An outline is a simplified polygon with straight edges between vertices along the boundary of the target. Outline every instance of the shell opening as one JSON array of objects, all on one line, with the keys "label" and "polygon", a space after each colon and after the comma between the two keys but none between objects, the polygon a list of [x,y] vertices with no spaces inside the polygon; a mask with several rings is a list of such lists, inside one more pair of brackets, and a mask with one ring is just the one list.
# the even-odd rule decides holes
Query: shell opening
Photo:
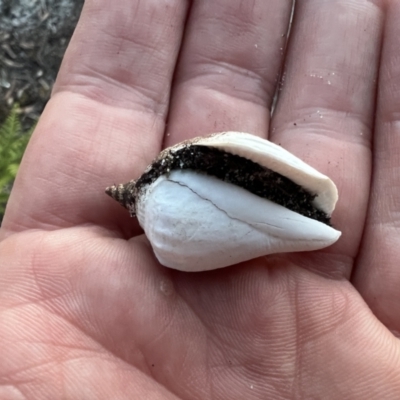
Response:
[{"label": "shell opening", "polygon": [[206,174],[241,187],[258,196],[272,201],[304,216],[330,225],[330,217],[324,212],[316,208],[313,202],[316,196],[284,176],[246,158],[211,147],[189,144],[178,149],[172,149],[154,161],[150,168],[136,181],[132,181],[125,185],[120,185],[112,190],[110,195],[131,211],[131,216],[136,213],[132,206],[138,193],[162,175],[167,175],[174,170],[192,170]]}]

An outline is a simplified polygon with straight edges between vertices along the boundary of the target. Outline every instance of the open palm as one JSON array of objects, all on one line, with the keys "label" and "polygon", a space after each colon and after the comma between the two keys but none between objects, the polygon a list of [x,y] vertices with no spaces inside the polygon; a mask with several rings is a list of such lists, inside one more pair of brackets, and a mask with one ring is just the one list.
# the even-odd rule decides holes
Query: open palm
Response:
[{"label": "open palm", "polygon": [[[399,1],[297,0],[293,25],[287,45],[287,30],[292,9],[290,0],[192,0],[87,0],[80,22],[69,47],[52,96],[28,148],[10,200],[1,231],[0,256],[0,399],[400,399],[400,288],[400,233],[400,186],[397,181],[400,167],[400,124]],[[158,264],[136,221],[128,217],[128,213],[103,193],[106,186],[136,178],[163,147],[190,137],[226,130],[246,131],[273,140],[332,178],[338,187],[340,198],[332,223],[344,233],[338,244],[319,252],[270,256],[213,272],[191,274],[170,270]],[[280,96],[271,119],[270,112],[277,88]],[[285,66],[281,80],[278,76],[284,62]]]}]

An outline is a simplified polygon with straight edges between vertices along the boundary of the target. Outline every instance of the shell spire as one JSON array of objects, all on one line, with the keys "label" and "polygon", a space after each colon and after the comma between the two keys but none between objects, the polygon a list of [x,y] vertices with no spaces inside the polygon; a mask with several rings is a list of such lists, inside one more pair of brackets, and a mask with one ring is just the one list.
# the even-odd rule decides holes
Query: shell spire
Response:
[{"label": "shell spire", "polygon": [[136,216],[136,199],[137,193],[136,184],[136,180],[132,180],[125,184],[112,185],[106,188],[105,193],[115,200],[129,211],[131,216],[132,217]]}]

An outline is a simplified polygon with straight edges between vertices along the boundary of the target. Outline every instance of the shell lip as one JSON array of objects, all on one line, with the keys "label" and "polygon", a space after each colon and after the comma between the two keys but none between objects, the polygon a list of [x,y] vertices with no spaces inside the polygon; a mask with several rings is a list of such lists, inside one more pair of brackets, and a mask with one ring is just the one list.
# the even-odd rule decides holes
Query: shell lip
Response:
[{"label": "shell lip", "polygon": [[338,191],[333,181],[282,147],[274,143],[251,134],[242,132],[227,131],[193,139],[193,142],[198,145],[211,146],[223,149],[228,152],[246,157],[259,164],[281,174],[316,195],[314,202],[315,206],[330,216],[335,208],[338,197]]}]

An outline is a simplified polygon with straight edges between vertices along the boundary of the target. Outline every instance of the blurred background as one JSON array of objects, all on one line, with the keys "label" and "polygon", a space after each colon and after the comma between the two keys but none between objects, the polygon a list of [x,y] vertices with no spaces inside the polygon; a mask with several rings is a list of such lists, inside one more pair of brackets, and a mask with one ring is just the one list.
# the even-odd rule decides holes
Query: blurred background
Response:
[{"label": "blurred background", "polygon": [[22,155],[30,134],[36,123],[50,95],[63,56],[80,15],[84,0],[0,0],[0,225],[3,216],[5,207]]}]

